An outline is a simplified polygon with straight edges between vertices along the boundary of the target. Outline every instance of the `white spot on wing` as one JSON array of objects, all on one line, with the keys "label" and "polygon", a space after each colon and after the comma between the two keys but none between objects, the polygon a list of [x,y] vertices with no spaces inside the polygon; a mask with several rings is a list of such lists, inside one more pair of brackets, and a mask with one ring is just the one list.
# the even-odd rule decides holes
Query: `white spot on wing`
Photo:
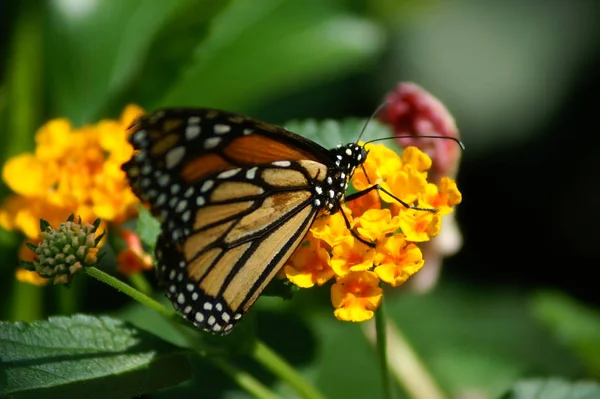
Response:
[{"label": "white spot on wing", "polygon": [[187,207],[187,201],[185,200],[181,200],[177,205],[177,206],[175,209],[175,211],[179,213],[179,212],[183,212]]},{"label": "white spot on wing", "polygon": [[200,126],[196,125],[190,125],[186,127],[185,135],[187,140],[190,141],[194,139],[200,135],[201,131],[201,130]]},{"label": "white spot on wing", "polygon": [[167,185],[168,184],[170,179],[169,176],[170,175],[164,174],[157,179],[158,184],[163,187]]},{"label": "white spot on wing", "polygon": [[185,154],[185,149],[183,146],[179,146],[174,148],[167,152],[165,156],[165,166],[166,166],[168,170],[178,165],[183,158]]},{"label": "white spot on wing", "polygon": [[259,169],[256,167],[254,167],[250,169],[246,172],[246,178],[249,180],[251,180],[255,178],[257,169]]},{"label": "white spot on wing", "polygon": [[214,132],[217,134],[222,134],[227,133],[231,130],[231,126],[223,124],[215,124],[214,127]]},{"label": "white spot on wing", "polygon": [[204,148],[207,149],[212,149],[219,145],[220,141],[221,143],[221,138],[219,137],[211,137],[207,139],[206,139],[204,143]]},{"label": "white spot on wing", "polygon": [[238,173],[239,173],[241,169],[237,168],[235,169],[233,169],[222,172],[217,176],[220,179],[226,179],[234,176]]},{"label": "white spot on wing", "polygon": [[214,185],[214,181],[210,180],[206,180],[202,185],[200,190],[203,194],[204,193],[211,189]]}]

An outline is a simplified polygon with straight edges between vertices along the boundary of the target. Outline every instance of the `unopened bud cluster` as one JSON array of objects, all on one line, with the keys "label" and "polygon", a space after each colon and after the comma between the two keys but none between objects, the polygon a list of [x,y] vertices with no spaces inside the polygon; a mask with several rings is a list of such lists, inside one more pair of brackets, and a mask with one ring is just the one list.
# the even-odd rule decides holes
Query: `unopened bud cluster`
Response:
[{"label": "unopened bud cluster", "polygon": [[91,266],[97,264],[99,259],[97,246],[104,234],[96,237],[96,232],[100,223],[99,219],[92,224],[79,221],[75,222],[72,215],[67,222],[62,223],[55,231],[46,221],[40,221],[41,231],[40,236],[42,240],[37,246],[30,243],[29,247],[37,256],[33,262],[21,262],[26,269],[37,272],[40,276],[53,279],[53,284],[68,284],[76,272],[86,266]]}]

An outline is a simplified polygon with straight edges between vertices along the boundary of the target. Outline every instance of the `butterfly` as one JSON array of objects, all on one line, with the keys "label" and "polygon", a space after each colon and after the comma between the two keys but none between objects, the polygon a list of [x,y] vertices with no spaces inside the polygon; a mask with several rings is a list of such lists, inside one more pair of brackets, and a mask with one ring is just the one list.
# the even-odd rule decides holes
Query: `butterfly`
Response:
[{"label": "butterfly", "polygon": [[[129,140],[137,152],[123,167],[133,191],[142,201],[150,204],[150,210],[161,222],[162,232],[157,241],[156,252],[158,280],[176,309],[199,328],[218,334],[227,334],[243,316],[299,245],[318,215],[339,213],[343,201],[353,199],[379,187],[375,185],[368,189],[349,196],[344,196],[354,171],[364,163],[368,151],[356,142],[329,149],[283,128],[241,115],[213,109],[176,108],[159,110],[140,118],[132,125]],[[347,227],[351,230],[349,220],[344,216]],[[368,245],[374,244],[356,236]]]}]

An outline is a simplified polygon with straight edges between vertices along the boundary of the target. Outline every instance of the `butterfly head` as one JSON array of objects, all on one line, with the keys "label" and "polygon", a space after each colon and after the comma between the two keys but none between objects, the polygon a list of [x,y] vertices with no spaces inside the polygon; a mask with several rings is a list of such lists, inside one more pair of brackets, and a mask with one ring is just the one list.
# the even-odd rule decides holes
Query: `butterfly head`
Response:
[{"label": "butterfly head", "polygon": [[349,181],[353,174],[355,169],[365,162],[368,152],[364,147],[356,143],[350,143],[345,145],[340,145],[333,150],[333,153],[335,157],[335,164],[339,171],[344,174],[347,181]]},{"label": "butterfly head", "polygon": [[345,145],[340,145],[330,151],[333,158],[332,166],[330,167],[328,176],[324,182],[324,186],[315,186],[315,206],[324,208],[328,213],[332,214],[337,212],[344,197],[351,178],[356,168],[360,166],[365,160],[368,152],[361,146],[356,143],[350,143]]}]

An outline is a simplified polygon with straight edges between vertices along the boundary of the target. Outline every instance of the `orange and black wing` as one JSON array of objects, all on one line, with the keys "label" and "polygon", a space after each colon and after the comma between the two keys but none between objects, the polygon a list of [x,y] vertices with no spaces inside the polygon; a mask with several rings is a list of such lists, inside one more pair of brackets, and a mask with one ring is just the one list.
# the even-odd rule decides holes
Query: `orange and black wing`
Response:
[{"label": "orange and black wing", "polygon": [[136,194],[144,201],[150,203],[152,212],[162,221],[162,234],[157,242],[158,277],[175,307],[197,326],[216,333],[226,334],[256,300],[264,288],[300,243],[325,202],[315,198],[315,188],[332,180],[327,166],[334,163],[331,152],[313,142],[278,127],[242,116],[221,111],[200,109],[174,109],[158,111],[133,123],[130,140],[138,152],[123,167]]}]

